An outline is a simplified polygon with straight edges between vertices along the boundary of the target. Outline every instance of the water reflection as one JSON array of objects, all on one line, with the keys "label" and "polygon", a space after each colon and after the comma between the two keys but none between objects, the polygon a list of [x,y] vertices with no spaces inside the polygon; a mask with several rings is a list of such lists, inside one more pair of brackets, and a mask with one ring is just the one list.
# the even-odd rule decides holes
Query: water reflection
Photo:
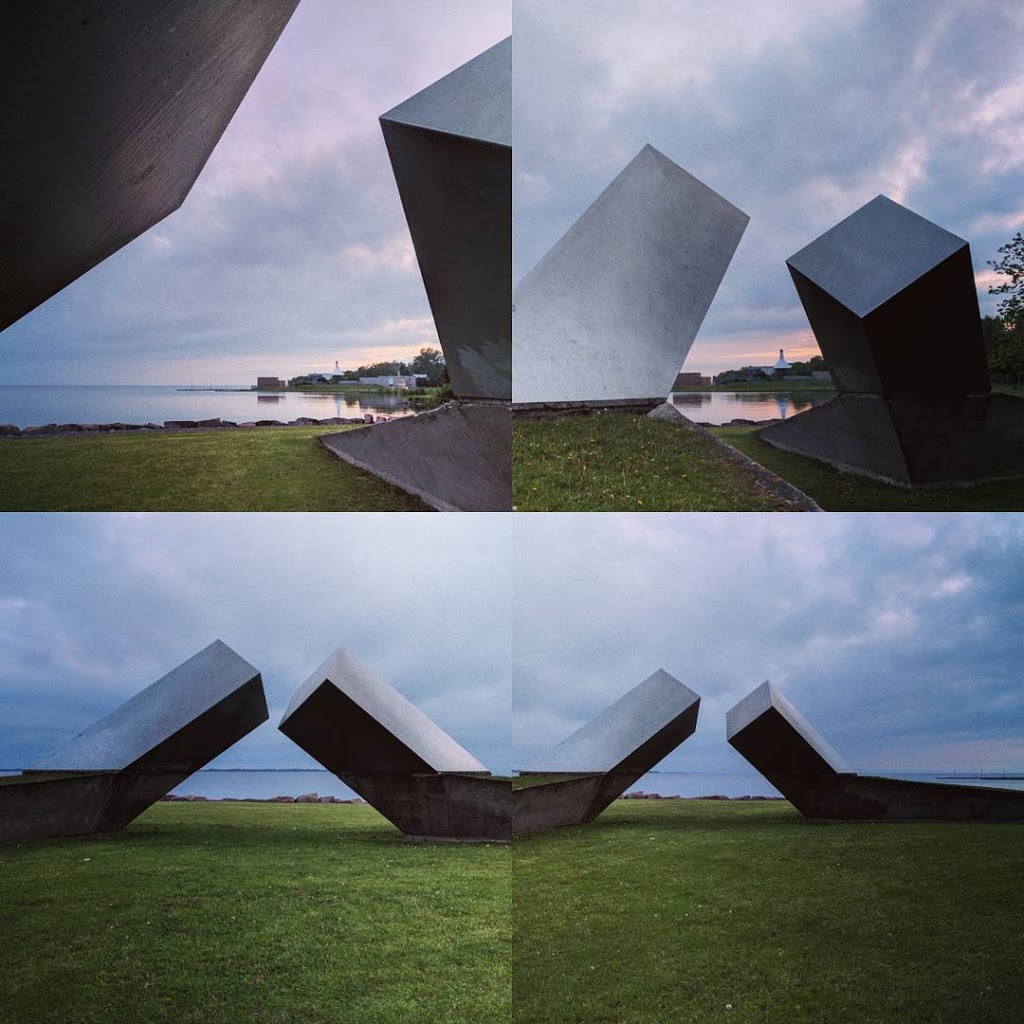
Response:
[{"label": "water reflection", "polygon": [[833,391],[803,391],[799,392],[699,392],[673,393],[669,400],[687,417],[703,423],[720,424],[727,423],[733,419],[747,419],[755,421],[774,419],[786,419],[823,403],[835,396]]}]

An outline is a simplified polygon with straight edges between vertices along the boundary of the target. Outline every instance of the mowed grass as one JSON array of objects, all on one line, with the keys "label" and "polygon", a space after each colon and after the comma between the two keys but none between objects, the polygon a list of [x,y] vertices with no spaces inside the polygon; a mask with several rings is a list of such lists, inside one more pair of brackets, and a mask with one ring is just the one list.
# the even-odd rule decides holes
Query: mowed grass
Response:
[{"label": "mowed grass", "polygon": [[0,932],[3,936],[3,968],[0,972],[0,1018],[7,1024],[110,1024],[114,1022],[333,1024],[476,1024],[511,1020],[510,875],[507,845],[411,844],[371,808],[357,805],[191,804],[164,803],[154,806],[124,832],[115,835],[0,847]]},{"label": "mowed grass", "polygon": [[746,469],[730,461],[719,449],[700,434],[663,421],[627,413],[606,413],[597,415],[548,419],[515,419],[513,426],[513,504],[518,511],[785,511],[787,505],[767,492]]},{"label": "mowed grass", "polygon": [[844,473],[807,457],[776,449],[757,438],[757,427],[712,427],[714,434],[810,496],[826,511],[1024,511],[1024,480],[994,482],[965,488],[911,490]]},{"label": "mowed grass", "polygon": [[808,825],[786,803],[648,802],[618,802],[592,825],[517,840],[513,848],[514,1020],[520,1024],[706,1024],[711,1021],[792,1024],[985,1024],[1018,1019],[1024,1002],[1024,825]]},{"label": "mowed grass", "polygon": [[338,431],[338,427],[268,427],[244,430],[11,439],[0,442],[0,509],[7,511],[430,511],[420,500],[332,456],[316,441],[319,435]]}]

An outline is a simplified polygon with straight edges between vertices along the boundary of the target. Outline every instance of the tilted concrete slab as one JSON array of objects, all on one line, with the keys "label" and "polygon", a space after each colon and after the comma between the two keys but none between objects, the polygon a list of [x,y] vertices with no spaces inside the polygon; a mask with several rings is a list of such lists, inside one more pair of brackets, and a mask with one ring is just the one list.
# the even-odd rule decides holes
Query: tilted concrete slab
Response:
[{"label": "tilted concrete slab", "polygon": [[990,383],[969,243],[883,196],[878,196],[787,260],[795,286],[839,394],[834,401],[759,431],[759,437],[777,448],[806,455],[843,470],[906,486],[939,486],[1024,476],[1024,401],[990,395]]},{"label": "tilted concrete slab", "polygon": [[511,410],[506,403],[453,403],[431,411],[366,427],[322,436],[319,442],[338,458],[367,471],[416,496],[439,511],[510,511],[512,504]]},{"label": "tilted concrete slab", "polygon": [[515,289],[513,297],[513,402],[518,406],[566,402],[590,403],[665,400],[694,340],[748,223],[748,216],[648,144],[639,153]]},{"label": "tilted concrete slab", "polygon": [[174,0],[87,0],[73,4],[30,3],[7,6],[0,42],[0,83],[7,100],[3,117],[4,159],[0,169],[0,330],[8,326],[180,206],[294,10],[299,0],[218,0],[217,4]]},{"label": "tilted concrete slab", "polygon": [[220,641],[214,642],[78,735],[32,765],[17,780],[0,786],[0,842],[119,830],[174,787],[265,721],[269,717],[259,671]]},{"label": "tilted concrete slab", "polygon": [[511,399],[511,79],[512,45],[510,36],[379,118],[455,395],[460,398]]},{"label": "tilted concrete slab", "polygon": [[1024,820],[1024,792],[939,783],[908,781],[855,774],[787,699],[770,682],[764,682],[727,713],[726,731],[728,742],[752,764],[806,818],[817,821],[939,820],[944,821]]},{"label": "tilted concrete slab", "polygon": [[668,673],[660,669],[521,773],[532,776],[557,775],[551,782],[517,788],[513,794],[513,833],[517,834],[591,821],[695,731],[700,703],[699,696]]},{"label": "tilted concrete slab", "polygon": [[490,778],[488,769],[382,678],[340,647],[296,691],[278,728],[318,762],[341,779],[407,835],[421,838],[499,840],[511,839],[511,782]]}]

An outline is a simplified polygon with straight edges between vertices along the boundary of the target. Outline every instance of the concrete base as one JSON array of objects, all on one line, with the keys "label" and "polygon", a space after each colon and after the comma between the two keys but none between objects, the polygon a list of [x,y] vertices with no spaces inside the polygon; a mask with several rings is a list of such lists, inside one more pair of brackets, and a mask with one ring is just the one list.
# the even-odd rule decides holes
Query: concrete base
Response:
[{"label": "concrete base", "polygon": [[820,785],[808,786],[805,779],[798,792],[794,786],[786,795],[806,819],[819,821],[1024,821],[1024,792],[985,787],[891,779],[871,776],[841,775],[820,779]]},{"label": "concrete base", "polygon": [[579,401],[524,402],[512,404],[513,418],[522,418],[545,419],[596,414],[604,412],[624,412],[645,415],[665,403],[665,397],[611,400]]},{"label": "concrete base", "polygon": [[927,399],[912,397],[887,398],[866,394],[840,394],[829,402],[759,431],[757,436],[774,447],[813,458],[848,472],[906,487],[934,487],[965,486],[998,479],[1024,477],[1024,398],[999,394]]},{"label": "concrete base", "polygon": [[645,773],[627,772],[610,772],[593,774],[581,774],[574,778],[559,778],[547,783],[543,782],[513,791],[512,832],[517,836],[573,825],[590,823],[637,781]]},{"label": "concrete base", "polygon": [[452,403],[419,415],[321,437],[321,443],[336,456],[416,496],[438,511],[510,511],[512,506],[511,413],[508,403]]},{"label": "concrete base", "polygon": [[0,843],[17,842],[119,831],[150,806],[189,776],[191,772],[119,772],[63,773],[58,774],[25,772],[18,780],[0,785]]},{"label": "concrete base", "polygon": [[479,840],[510,841],[512,836],[512,791],[510,781],[482,776],[442,773],[382,773],[370,775],[338,773],[342,780],[410,838],[445,840]]}]

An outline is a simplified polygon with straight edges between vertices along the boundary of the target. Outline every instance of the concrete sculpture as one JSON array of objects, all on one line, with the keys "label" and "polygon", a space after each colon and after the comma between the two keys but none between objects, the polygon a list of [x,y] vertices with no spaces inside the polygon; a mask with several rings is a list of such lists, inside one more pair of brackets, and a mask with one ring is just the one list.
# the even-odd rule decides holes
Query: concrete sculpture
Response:
[{"label": "concrete sculpture", "polygon": [[145,4],[88,0],[72,4],[17,4],[6,9],[0,43],[0,79],[6,99],[3,124],[4,159],[0,169],[0,329],[5,328],[177,208],[184,199],[295,8],[299,0],[220,0],[216,3],[146,0]]},{"label": "concrete sculpture", "polygon": [[507,840],[511,838],[511,786],[509,781],[491,778],[488,769],[389,684],[340,647],[295,692],[278,728],[324,767],[336,775],[408,836],[437,839]]},{"label": "concrete sculpture", "polygon": [[217,640],[14,778],[0,785],[0,841],[16,841],[119,830],[170,790],[265,721],[268,714],[260,673],[225,644]]},{"label": "concrete sculpture", "polygon": [[839,394],[832,401],[758,432],[761,439],[778,448],[800,453],[854,473],[906,486],[940,486],[1024,475],[1024,399],[991,394],[969,243],[883,196],[878,196],[787,260],[793,281]]},{"label": "concrete sculpture", "polygon": [[511,509],[511,101],[511,41],[509,37],[381,116],[380,121],[456,401],[429,414],[323,438],[323,443],[333,454],[392,482],[441,510],[498,511]]},{"label": "concrete sculpture", "polygon": [[766,680],[727,713],[727,739],[804,817],[817,821],[852,820],[937,820],[941,821],[1024,820],[1024,792],[963,785],[912,781],[858,775],[852,771],[783,695]]},{"label": "concrete sculpture", "polygon": [[647,408],[664,402],[715,295],[749,220],[748,216],[648,144],[637,155],[517,287],[513,296],[514,408],[637,405]]},{"label": "concrete sculpture", "polygon": [[[514,790],[513,831],[517,835],[573,824],[582,824],[591,821],[695,731],[699,709],[700,697],[664,670],[660,669],[554,748],[548,755],[520,774],[531,776],[531,784]],[[543,776],[553,776],[546,783]]]}]

